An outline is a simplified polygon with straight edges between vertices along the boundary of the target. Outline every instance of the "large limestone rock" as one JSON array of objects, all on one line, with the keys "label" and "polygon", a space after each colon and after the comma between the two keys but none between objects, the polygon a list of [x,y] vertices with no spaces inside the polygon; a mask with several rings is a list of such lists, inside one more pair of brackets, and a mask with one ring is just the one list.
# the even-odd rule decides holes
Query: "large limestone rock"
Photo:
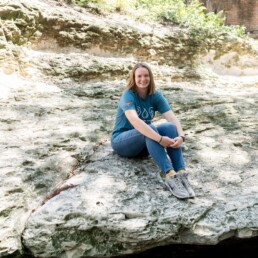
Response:
[{"label": "large limestone rock", "polygon": [[[257,236],[258,191],[257,186],[257,95],[258,75],[255,64],[256,57],[246,49],[245,58],[250,57],[253,63],[252,77],[218,76],[201,67],[197,68],[187,65],[194,56],[186,49],[173,52],[174,60],[166,54],[174,49],[167,41],[172,37],[167,28],[160,27],[155,30],[149,25],[140,27],[129,20],[109,16],[101,17],[51,1],[34,1],[22,0],[11,4],[7,1],[0,1],[1,26],[0,37],[1,62],[0,71],[1,124],[0,193],[0,256],[22,256],[25,251],[36,257],[105,257],[138,252],[157,246],[177,243],[196,244],[214,244],[231,237],[247,238]],[[181,201],[172,196],[163,186],[162,180],[158,177],[159,171],[150,158],[140,159],[122,159],[112,151],[109,141],[114,119],[117,102],[125,84],[125,79],[133,64],[142,59],[147,59],[153,69],[158,88],[162,90],[181,121],[187,137],[184,147],[185,159],[197,197],[191,200]],[[243,75],[248,69],[241,61],[242,54],[239,63],[231,61],[232,68],[237,66]],[[142,40],[148,39],[148,35],[153,39],[159,39],[159,45],[142,45]],[[216,63],[211,58],[205,68],[215,67]],[[98,36],[89,33],[93,25]],[[179,59],[183,62],[176,66],[170,66]],[[155,51],[153,55],[148,54],[149,47]],[[154,123],[163,122],[158,115]],[[175,44],[180,32],[174,34]],[[167,50],[162,54],[162,43]],[[102,35],[109,35],[108,40]],[[120,45],[125,40],[126,44]]]},{"label": "large limestone rock", "polygon": [[[202,81],[202,86],[194,84],[178,83],[177,87],[160,82],[161,87],[170,101],[177,100],[173,106],[183,112],[180,117],[186,130],[188,140],[185,145],[185,156],[191,175],[191,180],[197,194],[195,200],[180,201],[175,198],[164,188],[161,180],[158,176],[159,171],[148,157],[142,160],[121,158],[112,152],[108,141],[98,147],[92,156],[80,165],[72,178],[65,182],[66,186],[71,187],[52,198],[32,214],[28,221],[23,235],[24,243],[34,255],[43,257],[60,256],[67,257],[90,256],[103,257],[142,251],[155,246],[178,243],[199,244],[215,244],[227,238],[234,237],[246,238],[257,236],[257,205],[258,201],[256,165],[257,147],[256,132],[257,122],[254,118],[257,110],[253,106],[251,95],[256,94],[258,89],[251,87],[248,95],[245,88],[237,88],[237,85],[229,86],[224,82],[223,87],[230,87],[225,89],[221,87],[216,88],[215,83],[223,83],[223,81],[206,82]],[[249,103],[243,100],[243,96],[252,101]],[[203,92],[203,86],[214,88],[208,89]],[[234,89],[236,94],[231,94]]]}]

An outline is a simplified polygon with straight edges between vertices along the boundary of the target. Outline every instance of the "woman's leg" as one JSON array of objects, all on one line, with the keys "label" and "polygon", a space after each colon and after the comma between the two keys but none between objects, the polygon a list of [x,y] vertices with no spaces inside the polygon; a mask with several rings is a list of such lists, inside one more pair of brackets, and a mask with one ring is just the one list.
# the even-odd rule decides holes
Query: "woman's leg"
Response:
[{"label": "woman's leg", "polygon": [[112,147],[117,154],[121,156],[128,157],[133,157],[142,156],[146,151],[146,147],[145,136],[139,133],[136,129],[132,129],[132,130],[127,131],[120,134],[114,139],[111,140],[111,143]]},{"label": "woman's leg", "polygon": [[139,157],[145,157],[149,156],[149,152],[148,151],[147,146],[136,156]]},{"label": "woman's leg", "polygon": [[[173,169],[172,165],[168,158],[165,150],[160,144],[155,141],[150,139],[139,133],[136,129],[132,129],[132,130],[124,132],[118,135],[115,139],[111,140],[112,148],[116,151],[118,155],[126,157],[138,157],[145,156],[149,153],[154,161],[164,173],[165,173],[171,169]],[[158,132],[154,125],[150,125],[152,129]]]},{"label": "woman's leg", "polygon": [[[158,143],[155,141],[151,139],[146,137],[146,144],[148,151],[156,164],[157,164],[163,173],[165,173],[170,170],[174,168],[173,167],[167,156],[167,154],[163,146],[162,146]],[[159,133],[157,129],[154,125],[151,124],[150,127],[152,127],[152,129]]]},{"label": "woman's leg", "polygon": [[[169,156],[171,160],[173,167],[175,171],[178,171],[182,169],[185,169],[185,165],[182,152],[182,147],[177,148],[173,148],[169,147],[168,149],[167,147],[167,153]],[[171,123],[164,123],[158,126],[157,125],[157,129],[160,134],[160,135],[167,136],[171,138],[174,138],[178,136],[177,130],[175,125]]]}]

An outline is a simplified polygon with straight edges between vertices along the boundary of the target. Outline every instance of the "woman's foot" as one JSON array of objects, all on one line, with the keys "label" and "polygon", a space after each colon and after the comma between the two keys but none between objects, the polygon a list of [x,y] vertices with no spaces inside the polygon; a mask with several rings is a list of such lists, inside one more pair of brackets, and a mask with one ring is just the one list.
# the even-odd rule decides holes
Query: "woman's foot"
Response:
[{"label": "woman's foot", "polygon": [[185,199],[190,197],[188,192],[186,188],[185,188],[181,179],[181,175],[180,175],[176,173],[172,170],[170,170],[165,176],[165,184],[169,189],[173,195],[180,199]]},{"label": "woman's foot", "polygon": [[182,183],[189,194],[190,199],[191,198],[194,198],[195,197],[195,193],[188,179],[188,177],[189,173],[184,170],[181,170],[176,173],[178,174],[180,178]]}]

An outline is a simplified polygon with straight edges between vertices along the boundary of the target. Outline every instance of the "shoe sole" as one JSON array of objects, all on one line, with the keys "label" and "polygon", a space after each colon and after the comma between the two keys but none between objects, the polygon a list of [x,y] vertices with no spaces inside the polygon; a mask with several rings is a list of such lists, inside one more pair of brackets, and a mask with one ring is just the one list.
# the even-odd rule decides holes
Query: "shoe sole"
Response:
[{"label": "shoe sole", "polygon": [[184,197],[178,195],[174,193],[172,189],[168,183],[166,181],[165,184],[167,187],[168,189],[169,187],[170,192],[176,197],[180,199],[188,199],[190,196],[189,195]]}]

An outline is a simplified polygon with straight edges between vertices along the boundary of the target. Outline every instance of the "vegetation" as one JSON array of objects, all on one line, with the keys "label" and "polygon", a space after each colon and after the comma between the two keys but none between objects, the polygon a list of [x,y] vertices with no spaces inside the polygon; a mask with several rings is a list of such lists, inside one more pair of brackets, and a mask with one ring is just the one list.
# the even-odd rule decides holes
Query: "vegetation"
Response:
[{"label": "vegetation", "polygon": [[135,17],[135,18],[147,20],[155,20],[161,22],[168,22],[189,28],[193,34],[199,34],[203,39],[212,35],[218,35],[222,38],[232,36],[245,37],[245,28],[240,26],[224,26],[224,16],[222,11],[216,14],[212,12],[206,14],[206,8],[197,0],[72,0],[73,3],[83,5],[87,4],[106,11],[118,11]]},{"label": "vegetation", "polygon": [[[218,13],[207,12],[205,6],[197,0],[56,0],[80,5],[89,9],[98,14],[103,14],[106,12],[119,12],[130,16],[134,19],[145,22],[158,22],[171,27],[176,26],[183,28],[181,37],[189,42],[188,46],[189,50],[192,54],[198,54],[202,52],[206,52],[212,49],[220,49],[225,41],[231,41],[240,42],[239,38],[245,39],[241,42],[249,42],[248,37],[243,26],[225,26],[225,16],[222,11]],[[177,47],[183,48],[184,44],[179,43]]]}]

